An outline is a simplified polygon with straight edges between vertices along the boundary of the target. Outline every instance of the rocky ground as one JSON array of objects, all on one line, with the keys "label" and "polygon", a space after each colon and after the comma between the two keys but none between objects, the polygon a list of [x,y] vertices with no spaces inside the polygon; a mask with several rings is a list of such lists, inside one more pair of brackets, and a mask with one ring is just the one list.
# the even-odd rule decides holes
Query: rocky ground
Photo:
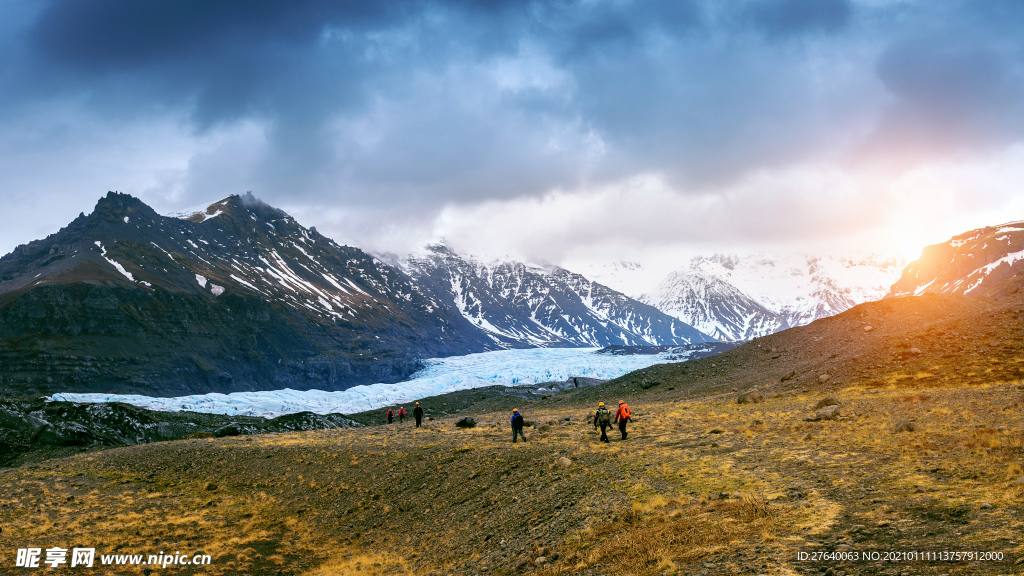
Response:
[{"label": "rocky ground", "polygon": [[[431,420],[418,430],[410,422],[354,429],[194,439],[126,447],[0,470],[0,566],[13,570],[17,548],[95,546],[98,553],[206,553],[213,559],[209,566],[164,568],[178,574],[322,575],[335,574],[1011,574],[1024,572],[1024,468],[1024,384],[1020,380],[1023,301],[932,297],[865,305],[833,318],[758,340],[711,358],[642,370],[605,384],[532,397],[471,391],[429,401]],[[620,397],[631,403],[635,418],[628,439],[601,443],[589,420],[598,399],[613,405]],[[512,444],[506,416],[514,406],[530,421],[527,443]],[[145,565],[93,573],[130,574],[161,571]],[[740,404],[736,398],[756,385],[762,401]],[[471,415],[479,425],[461,430],[454,422]]]},{"label": "rocky ground", "polygon": [[130,445],[187,438],[220,437],[277,432],[314,430],[360,426],[360,424],[340,414],[322,415],[306,412],[285,415],[273,419],[188,412],[157,412],[122,403],[82,404],[67,402],[51,402],[37,398],[0,397],[0,466],[17,466],[54,458]]}]

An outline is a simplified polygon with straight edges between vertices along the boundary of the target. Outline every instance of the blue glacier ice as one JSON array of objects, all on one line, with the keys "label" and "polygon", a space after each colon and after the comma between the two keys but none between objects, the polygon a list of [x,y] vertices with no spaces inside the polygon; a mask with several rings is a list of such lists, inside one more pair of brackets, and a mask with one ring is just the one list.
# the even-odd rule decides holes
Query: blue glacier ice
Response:
[{"label": "blue glacier ice", "polygon": [[425,360],[426,367],[412,375],[410,379],[399,383],[363,385],[336,392],[316,390],[300,391],[289,389],[224,394],[216,393],[169,398],[153,397],[139,395],[59,393],[51,396],[51,400],[87,403],[108,402],[122,402],[148,409],[162,411],[184,410],[207,413],[271,417],[305,411],[322,414],[333,413],[350,414],[455,391],[495,385],[512,386],[565,380],[570,377],[609,379],[659,363],[685,361],[688,354],[677,351],[656,354],[630,355],[597,354],[597,348],[546,349],[545,348],[493,351],[462,356]]}]

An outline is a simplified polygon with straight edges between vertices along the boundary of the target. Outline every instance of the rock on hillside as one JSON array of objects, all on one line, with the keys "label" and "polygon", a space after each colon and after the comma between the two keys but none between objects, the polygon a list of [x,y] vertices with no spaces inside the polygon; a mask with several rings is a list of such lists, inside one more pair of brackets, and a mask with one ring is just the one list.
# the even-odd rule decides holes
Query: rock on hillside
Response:
[{"label": "rock on hillside", "polygon": [[189,412],[156,412],[121,403],[79,404],[68,402],[50,402],[42,400],[0,399],[0,467],[19,463],[25,459],[38,460],[86,451],[193,437],[217,437],[276,432],[286,432],[358,427],[363,425],[339,414],[320,415],[307,412],[291,414],[272,419],[253,417],[204,414]]}]

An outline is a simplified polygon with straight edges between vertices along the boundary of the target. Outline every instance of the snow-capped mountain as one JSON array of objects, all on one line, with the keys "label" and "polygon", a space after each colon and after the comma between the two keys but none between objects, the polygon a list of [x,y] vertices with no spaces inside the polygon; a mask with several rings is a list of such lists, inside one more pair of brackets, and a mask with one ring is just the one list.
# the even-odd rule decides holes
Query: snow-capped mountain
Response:
[{"label": "snow-capped mountain", "polygon": [[947,242],[929,246],[923,250],[921,258],[909,264],[888,293],[890,297],[917,295],[928,293],[976,296],[1005,296],[1018,290],[1024,283],[1024,220],[1001,225],[976,229],[954,237]]},{"label": "snow-capped mountain", "polygon": [[499,346],[506,347],[554,346],[558,347],[624,345],[676,345],[708,341],[708,337],[687,324],[656,309],[560,267],[531,265],[513,261],[483,262],[457,254],[444,245],[435,245],[400,262],[404,269],[417,283],[437,299],[450,301],[468,322],[478,327]]},{"label": "snow-capped mountain", "polygon": [[650,293],[643,295],[640,299],[720,340],[745,340],[806,323],[842,312],[860,303],[881,298],[899,275],[903,265],[899,259],[873,256],[859,258],[761,253],[747,256],[723,255],[692,258],[685,266],[670,274]]},{"label": "snow-capped mountain", "polygon": [[83,215],[53,236],[18,247],[0,262],[0,385],[15,385],[22,391],[140,392],[160,396],[199,392],[294,388],[342,389],[356,384],[402,380],[421,366],[418,359],[484,351],[494,345],[452,307],[423,293],[405,273],[356,248],[339,245],[249,195],[231,197],[177,217],[163,217],[130,195],[111,193],[99,201],[92,215]]}]

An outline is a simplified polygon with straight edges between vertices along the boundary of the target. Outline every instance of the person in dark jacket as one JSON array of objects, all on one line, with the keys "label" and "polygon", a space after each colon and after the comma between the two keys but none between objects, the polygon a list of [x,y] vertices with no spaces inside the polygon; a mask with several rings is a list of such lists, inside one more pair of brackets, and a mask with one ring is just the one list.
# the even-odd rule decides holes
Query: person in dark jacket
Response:
[{"label": "person in dark jacket", "polygon": [[627,432],[626,428],[627,422],[631,422],[631,412],[629,406],[624,401],[620,400],[618,409],[615,415],[614,422],[618,423],[618,425],[621,435],[621,439],[624,440],[627,438]]},{"label": "person in dark jacket", "polygon": [[415,406],[413,411],[413,415],[415,420],[415,426],[420,428],[421,424],[423,415],[423,410],[417,401]]},{"label": "person in dark jacket", "polygon": [[593,421],[595,429],[600,427],[601,433],[600,441],[607,443],[609,442],[607,431],[611,426],[612,415],[603,402],[599,402],[599,405],[594,417]]},{"label": "person in dark jacket", "polygon": [[513,443],[517,442],[517,434],[520,436],[525,443],[527,440],[523,432],[524,422],[523,416],[519,413],[518,409],[514,409],[511,418],[511,422]]},{"label": "person in dark jacket", "polygon": [[386,413],[386,417],[388,424],[392,423],[394,417],[394,413],[392,409],[390,408],[389,408]]}]

